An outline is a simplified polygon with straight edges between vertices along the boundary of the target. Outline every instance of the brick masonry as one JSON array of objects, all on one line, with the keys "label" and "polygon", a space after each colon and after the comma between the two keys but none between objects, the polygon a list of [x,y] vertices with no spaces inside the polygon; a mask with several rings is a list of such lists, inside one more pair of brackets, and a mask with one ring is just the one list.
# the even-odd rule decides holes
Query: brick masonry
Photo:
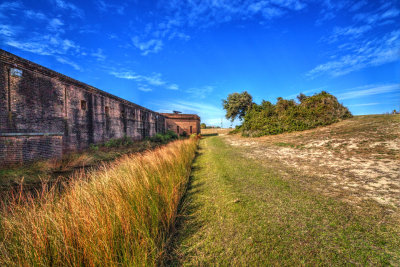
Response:
[{"label": "brick masonry", "polygon": [[200,117],[194,114],[186,114],[166,113],[162,113],[162,114],[166,119],[166,121],[167,129],[175,132],[180,135],[181,135],[185,132],[189,135],[193,133],[200,134]]},{"label": "brick masonry", "polygon": [[138,140],[155,135],[157,133],[164,133],[166,128],[166,118],[160,114],[110,94],[7,52],[0,49],[0,166],[12,163],[27,162],[37,159],[59,157],[67,151],[83,149],[94,143],[102,143],[113,138],[121,138],[125,136]]}]

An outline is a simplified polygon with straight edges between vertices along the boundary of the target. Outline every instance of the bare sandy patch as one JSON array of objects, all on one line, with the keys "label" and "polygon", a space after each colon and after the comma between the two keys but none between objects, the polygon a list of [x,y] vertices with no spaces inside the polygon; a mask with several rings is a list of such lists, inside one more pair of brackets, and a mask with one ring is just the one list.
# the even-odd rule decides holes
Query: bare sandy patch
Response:
[{"label": "bare sandy patch", "polygon": [[400,207],[400,132],[392,131],[399,128],[400,122],[395,121],[386,125],[386,127],[378,127],[376,121],[369,122],[361,121],[359,131],[350,135],[347,127],[355,127],[350,122],[344,122],[323,128],[301,132],[258,138],[245,138],[238,136],[223,136],[227,143],[234,146],[243,148],[247,157],[261,161],[283,171],[287,168],[291,168],[318,181],[308,181],[325,193],[332,196],[339,196],[345,200],[352,202],[368,199],[374,200],[381,204]]}]

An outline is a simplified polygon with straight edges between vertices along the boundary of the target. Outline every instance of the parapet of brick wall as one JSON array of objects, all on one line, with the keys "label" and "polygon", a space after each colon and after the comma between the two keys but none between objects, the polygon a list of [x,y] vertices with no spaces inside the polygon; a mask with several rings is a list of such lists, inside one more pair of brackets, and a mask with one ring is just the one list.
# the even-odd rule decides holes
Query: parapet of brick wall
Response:
[{"label": "parapet of brick wall", "polygon": [[61,157],[62,153],[62,136],[57,135],[55,136],[0,136],[0,162],[5,165],[14,164],[24,162],[31,162],[35,160],[42,159],[57,158]]},{"label": "parapet of brick wall", "polygon": [[[61,133],[62,152],[87,148],[91,143],[101,143],[113,138],[121,138],[125,136],[138,140],[165,132],[165,117],[160,114],[133,103],[120,98],[51,70],[0,49],[0,135],[7,133],[19,134],[24,133],[28,134],[43,133]],[[25,149],[21,154],[29,154],[30,146],[16,146],[9,149]],[[4,154],[9,148],[3,141],[3,145],[0,149],[0,154]],[[32,145],[32,158],[38,155]],[[27,156],[16,157],[24,161],[30,157]],[[36,137],[36,140],[42,138],[47,141],[48,137]],[[0,160],[0,167],[4,161],[4,156]],[[42,148],[52,149],[46,145]],[[47,152],[52,155],[52,150]]]}]

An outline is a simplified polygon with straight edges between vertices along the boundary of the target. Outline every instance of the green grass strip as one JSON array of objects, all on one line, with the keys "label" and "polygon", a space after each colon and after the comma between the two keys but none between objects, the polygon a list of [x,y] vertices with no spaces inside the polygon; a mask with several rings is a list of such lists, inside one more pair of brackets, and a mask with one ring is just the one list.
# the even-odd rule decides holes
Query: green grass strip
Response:
[{"label": "green grass strip", "polygon": [[190,184],[183,206],[177,234],[172,249],[172,255],[167,264],[176,265],[250,265],[254,266],[263,265],[295,266],[300,265],[372,265],[400,265],[400,242],[399,227],[389,222],[382,214],[372,208],[368,212],[359,210],[351,205],[301,187],[298,182],[285,180],[272,170],[256,162],[242,156],[239,150],[225,144],[220,137],[210,137],[201,141],[200,154],[195,162]]}]

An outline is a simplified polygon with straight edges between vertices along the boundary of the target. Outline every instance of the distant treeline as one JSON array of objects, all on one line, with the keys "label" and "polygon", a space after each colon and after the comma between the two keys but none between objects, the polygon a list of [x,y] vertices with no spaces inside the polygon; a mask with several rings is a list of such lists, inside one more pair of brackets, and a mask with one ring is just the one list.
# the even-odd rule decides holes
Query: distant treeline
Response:
[{"label": "distant treeline", "polygon": [[279,97],[276,104],[263,100],[261,104],[252,103],[252,98],[247,92],[230,94],[227,99],[223,101],[224,109],[227,111],[226,118],[233,120],[237,117],[243,121],[242,126],[237,126],[235,132],[241,132],[245,136],[259,137],[258,136],[278,134],[285,132],[299,131],[309,129],[334,123],[344,119],[352,117],[352,115],[348,109],[338,102],[336,97],[324,91],[312,96],[308,96],[301,94],[297,97],[298,103],[294,100],[286,100]]}]

